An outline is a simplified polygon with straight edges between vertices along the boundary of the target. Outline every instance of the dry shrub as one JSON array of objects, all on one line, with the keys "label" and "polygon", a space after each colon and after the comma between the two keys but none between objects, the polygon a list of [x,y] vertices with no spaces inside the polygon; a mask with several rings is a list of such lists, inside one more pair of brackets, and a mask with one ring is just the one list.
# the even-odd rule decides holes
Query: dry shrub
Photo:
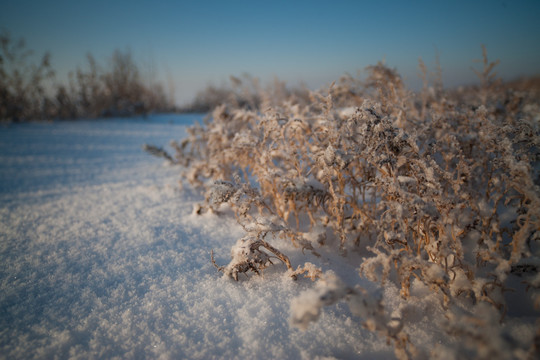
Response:
[{"label": "dry shrub", "polygon": [[[174,161],[184,166],[183,176],[192,184],[207,191],[207,202],[198,211],[218,210],[221,204],[227,203],[248,234],[233,247],[231,263],[220,270],[238,280],[238,273],[259,272],[271,264],[272,256],[285,263],[292,277],[304,272],[313,279],[322,277],[316,295],[307,295],[295,300],[295,307],[302,310],[293,314],[293,322],[303,327],[317,318],[320,307],[344,299],[369,328],[381,332],[394,341],[397,357],[404,358],[422,355],[407,334],[407,324],[387,316],[389,311],[360,289],[329,280],[312,263],[294,270],[287,256],[272,245],[268,235],[288,239],[303,250],[323,246],[347,255],[349,251],[360,251],[365,257],[356,265],[362,275],[374,281],[393,281],[399,285],[403,299],[411,297],[411,282],[418,281],[438,294],[442,307],[447,313],[444,325],[450,335],[470,337],[454,350],[454,355],[488,358],[494,354],[524,358],[536,352],[533,341],[529,350],[510,345],[499,330],[483,333],[493,322],[478,319],[492,310],[472,311],[467,308],[488,306],[498,312],[501,322],[507,309],[504,296],[510,276],[519,273],[530,291],[523,296],[534,296],[539,304],[540,170],[539,103],[537,82],[505,85],[495,80],[494,69],[496,62],[489,62],[484,49],[483,69],[477,72],[482,80],[480,89],[444,92],[437,81],[435,92],[425,79],[424,89],[419,95],[406,90],[398,73],[381,63],[368,68],[369,76],[361,88],[358,81],[346,76],[325,91],[310,93],[310,103],[289,98],[265,108],[244,108],[225,103],[215,108],[204,124],[189,128],[189,137],[172,145],[176,150]],[[333,299],[319,296],[328,290]]]}]

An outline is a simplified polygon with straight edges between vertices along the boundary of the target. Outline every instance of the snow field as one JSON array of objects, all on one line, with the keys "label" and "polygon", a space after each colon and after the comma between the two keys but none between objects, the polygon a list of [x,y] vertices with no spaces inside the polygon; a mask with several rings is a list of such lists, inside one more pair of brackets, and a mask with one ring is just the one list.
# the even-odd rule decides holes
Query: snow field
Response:
[{"label": "snow field", "polygon": [[[203,199],[188,188],[178,189],[178,170],[144,153],[141,149],[143,143],[165,144],[172,138],[182,138],[186,118],[152,118],[148,120],[125,120],[65,123],[11,125],[0,130],[0,358],[91,358],[154,359],[269,358],[295,359],[334,358],[388,358],[394,351],[383,339],[361,327],[343,303],[324,308],[320,319],[304,332],[289,326],[291,299],[314,285],[306,278],[295,282],[285,275],[281,265],[267,269],[263,276],[235,282],[222,277],[210,263],[210,249],[215,250],[217,263],[226,264],[231,246],[244,234],[232,218],[210,214],[199,216],[193,214],[193,206]],[[288,243],[278,243],[296,267],[304,256]]]}]

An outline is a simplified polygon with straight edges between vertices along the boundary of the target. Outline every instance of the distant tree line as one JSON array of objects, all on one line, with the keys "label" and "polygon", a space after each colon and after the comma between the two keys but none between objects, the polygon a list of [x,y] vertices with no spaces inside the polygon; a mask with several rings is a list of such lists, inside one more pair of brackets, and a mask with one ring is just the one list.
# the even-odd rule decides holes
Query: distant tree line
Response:
[{"label": "distant tree line", "polygon": [[263,87],[258,79],[246,74],[236,77],[231,75],[229,84],[218,86],[210,85],[198,92],[193,100],[180,108],[175,106],[172,91],[166,92],[163,84],[155,79],[155,74],[142,74],[139,66],[129,50],[115,50],[105,64],[98,62],[93,55],[87,54],[84,66],[69,72],[67,81],[63,83],[57,81],[55,72],[51,64],[51,55],[47,52],[37,60],[32,50],[27,49],[24,39],[14,40],[8,31],[0,29],[0,122],[14,122],[34,120],[92,118],[103,117],[141,115],[159,112],[192,112],[205,113],[224,103],[236,107],[255,109],[274,105],[285,99],[295,98],[297,102],[307,103],[311,94],[305,86],[290,88],[284,82],[277,79]]},{"label": "distant tree line", "polygon": [[188,112],[196,112],[203,113],[211,111],[219,105],[226,104],[236,107],[249,109],[253,110],[258,109],[276,104],[285,99],[289,99],[293,98],[300,102],[307,102],[309,98],[309,90],[304,86],[299,86],[291,88],[287,87],[286,83],[277,79],[263,87],[258,78],[253,77],[245,73],[240,76],[230,76],[229,83],[221,86],[209,85],[204,89],[196,93],[195,97],[192,102],[181,110]]},{"label": "distant tree line", "polygon": [[130,51],[115,50],[106,66],[101,65],[91,54],[87,55],[86,67],[70,72],[67,85],[55,83],[55,73],[51,65],[49,52],[43,55],[37,64],[32,62],[33,52],[27,49],[24,39],[14,41],[8,32],[4,30],[0,34],[0,121],[19,121],[49,119],[67,119],[138,115],[156,112],[174,111],[175,107],[171,94],[167,95],[162,84],[154,79],[144,81],[138,66]]}]

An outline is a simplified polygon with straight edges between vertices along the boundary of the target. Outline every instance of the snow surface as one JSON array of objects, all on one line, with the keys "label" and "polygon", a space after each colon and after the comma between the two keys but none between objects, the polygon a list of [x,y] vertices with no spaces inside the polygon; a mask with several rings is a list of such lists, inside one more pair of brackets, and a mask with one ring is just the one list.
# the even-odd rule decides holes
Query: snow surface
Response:
[{"label": "snow surface", "polygon": [[362,354],[366,357],[385,357],[393,352],[384,340],[362,329],[344,315],[344,308],[326,309],[320,321],[305,332],[289,327],[290,299],[312,284],[309,279],[293,282],[279,269],[266,271],[265,276],[237,282],[222,278],[210,262],[210,250],[214,249],[218,263],[228,263],[231,246],[244,234],[231,218],[213,215],[198,216],[192,214],[193,206],[203,199],[188,188],[178,191],[179,170],[143,152],[141,147],[144,143],[166,144],[172,139],[183,137],[185,125],[194,119],[176,116],[129,120],[13,124],[0,129],[0,358],[156,358],[272,358],[295,359],[321,356],[350,357]]},{"label": "snow surface", "polygon": [[[393,358],[393,347],[382,338],[362,327],[343,302],[324,308],[318,321],[302,331],[290,325],[291,301],[315,286],[309,279],[290,280],[283,264],[268,268],[261,277],[254,276],[247,281],[242,273],[238,282],[223,277],[210,262],[210,250],[214,250],[217,264],[226,265],[230,259],[230,248],[245,234],[232,218],[213,214],[195,215],[192,209],[204,198],[188,187],[179,190],[179,169],[143,152],[143,143],[162,145],[185,136],[185,124],[191,124],[198,117],[174,115],[144,119],[16,124],[0,127],[0,359],[33,358],[210,359],[214,358],[299,359],[382,359]],[[430,292],[417,284],[412,285],[425,302],[406,308],[409,318],[415,321],[413,332],[416,342],[434,347],[446,337],[431,321],[437,306],[430,302]],[[289,256],[294,268],[308,260],[322,266],[335,254],[321,252],[320,260],[278,239],[272,243]],[[380,295],[386,304],[395,309],[405,309],[400,303],[399,290],[389,284]],[[362,279],[349,279],[355,271],[343,264],[341,278],[354,284],[362,283]],[[530,337],[533,325],[517,324],[515,328]],[[364,288],[376,292],[376,286],[366,281]]]}]

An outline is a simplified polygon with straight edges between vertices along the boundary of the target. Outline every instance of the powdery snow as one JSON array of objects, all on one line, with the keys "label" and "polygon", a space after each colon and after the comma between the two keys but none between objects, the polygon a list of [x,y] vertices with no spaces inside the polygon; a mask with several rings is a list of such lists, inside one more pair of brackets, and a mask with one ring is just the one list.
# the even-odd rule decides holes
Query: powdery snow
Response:
[{"label": "powdery snow", "polygon": [[174,117],[172,125],[167,118],[63,123],[10,125],[0,130],[0,358],[163,358],[315,358],[319,356],[355,357],[359,354],[384,357],[392,352],[385,342],[351,322],[342,308],[325,309],[320,321],[305,332],[289,327],[290,300],[312,284],[310,280],[291,281],[281,270],[268,269],[262,277],[236,282],[223,278],[210,263],[210,249],[215,250],[217,262],[227,263],[231,246],[244,234],[232,218],[214,215],[192,215],[194,205],[203,199],[186,188],[179,192],[178,169],[142,152],[143,143],[165,144],[173,138],[182,138],[185,123],[193,120]]},{"label": "powdery snow", "polygon": [[[292,300],[323,291],[308,279],[293,280],[285,273],[283,264],[269,267],[262,276],[251,276],[248,282],[242,273],[237,283],[219,273],[210,261],[210,250],[214,251],[217,264],[226,265],[230,260],[230,249],[245,233],[230,216],[212,214],[194,215],[193,208],[204,199],[188,187],[180,191],[178,169],[143,152],[142,144],[165,144],[184,135],[185,125],[194,121],[195,117],[166,116],[147,119],[11,125],[0,128],[0,358],[95,358],[210,359],[214,358],[295,359],[340,358],[385,359],[394,357],[393,346],[365,328],[351,312],[365,310],[342,301],[320,308],[318,322],[304,324],[305,332],[291,326],[291,302],[295,312],[309,312],[309,304]],[[411,287],[411,296],[422,301],[402,303],[398,289],[390,284],[383,291],[367,280],[353,278],[357,272],[344,261],[342,269],[334,269],[343,281],[362,285],[371,299],[382,298],[385,305],[397,312],[391,321],[412,321],[416,342],[441,351],[452,344],[434,319],[442,314],[429,289],[414,281]],[[276,238],[274,243],[290,257],[293,268],[309,260],[322,268],[340,256],[317,249],[322,256],[318,258]],[[516,339],[530,337],[534,332],[533,322],[515,322]]]}]

